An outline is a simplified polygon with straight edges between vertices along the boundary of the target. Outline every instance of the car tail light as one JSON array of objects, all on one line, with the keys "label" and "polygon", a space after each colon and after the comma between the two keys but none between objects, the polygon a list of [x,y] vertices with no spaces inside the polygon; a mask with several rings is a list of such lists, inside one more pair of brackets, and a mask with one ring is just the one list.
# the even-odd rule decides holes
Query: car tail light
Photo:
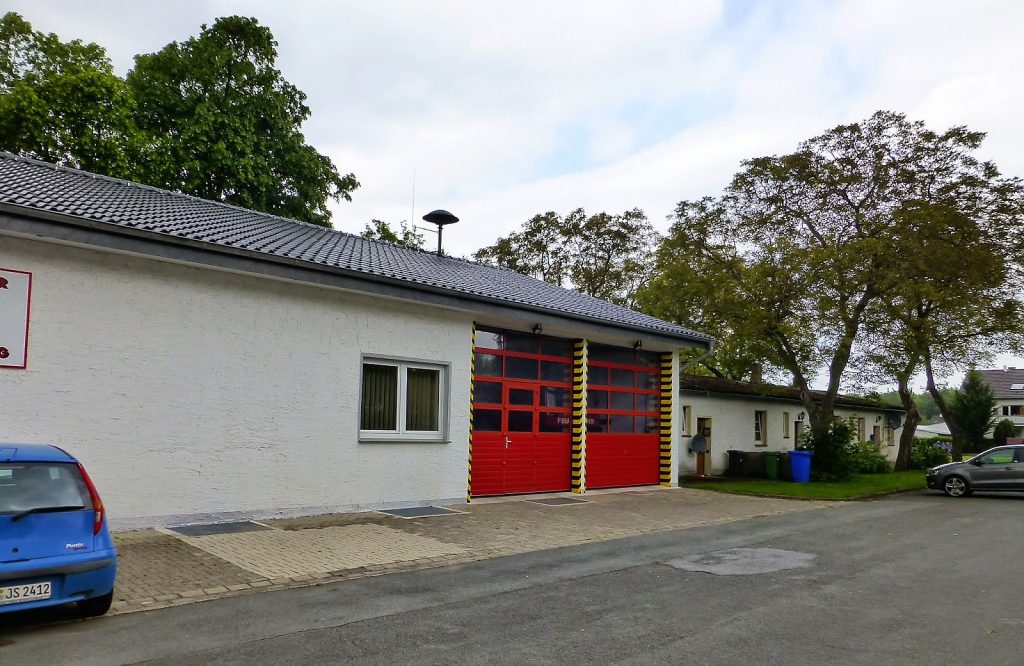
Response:
[{"label": "car tail light", "polygon": [[78,462],[78,468],[90,495],[93,510],[95,515],[93,529],[94,536],[98,534],[102,528],[105,517],[105,511],[103,503],[95,486],[82,464]]}]

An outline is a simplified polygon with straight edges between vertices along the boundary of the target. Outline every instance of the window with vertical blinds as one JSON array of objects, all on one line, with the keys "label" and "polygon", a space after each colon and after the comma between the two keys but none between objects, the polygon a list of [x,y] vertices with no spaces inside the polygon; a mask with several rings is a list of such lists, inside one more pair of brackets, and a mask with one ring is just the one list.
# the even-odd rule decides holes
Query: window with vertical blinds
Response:
[{"label": "window with vertical blinds", "polygon": [[360,438],[368,440],[443,440],[447,398],[445,394],[445,366],[383,359],[364,360],[362,367],[362,387],[360,417]]}]

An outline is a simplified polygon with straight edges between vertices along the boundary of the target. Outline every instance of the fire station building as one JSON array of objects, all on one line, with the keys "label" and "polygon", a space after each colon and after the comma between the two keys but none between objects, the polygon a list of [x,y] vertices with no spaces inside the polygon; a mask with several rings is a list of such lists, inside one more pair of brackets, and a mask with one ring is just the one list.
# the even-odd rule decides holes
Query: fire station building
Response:
[{"label": "fire station building", "polygon": [[84,461],[102,493],[115,527],[122,528],[449,503],[494,495],[675,484],[679,465],[678,351],[713,344],[705,335],[507,270],[372,240],[295,221],[0,153],[0,442],[56,443]]}]

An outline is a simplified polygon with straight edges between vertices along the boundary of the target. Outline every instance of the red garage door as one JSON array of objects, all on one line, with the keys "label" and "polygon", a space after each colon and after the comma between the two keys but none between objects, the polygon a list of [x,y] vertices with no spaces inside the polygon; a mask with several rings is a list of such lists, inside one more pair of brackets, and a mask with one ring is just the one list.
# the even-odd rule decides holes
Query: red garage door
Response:
[{"label": "red garage door", "polygon": [[570,482],[571,446],[571,381],[572,345],[570,341],[514,332],[479,330],[477,334],[474,377],[473,440],[470,493],[477,496],[569,490]]},{"label": "red garage door", "polygon": [[586,484],[587,488],[600,488],[658,484],[659,478],[660,443],[659,430],[660,354],[591,344],[588,354],[589,359],[587,401]]}]

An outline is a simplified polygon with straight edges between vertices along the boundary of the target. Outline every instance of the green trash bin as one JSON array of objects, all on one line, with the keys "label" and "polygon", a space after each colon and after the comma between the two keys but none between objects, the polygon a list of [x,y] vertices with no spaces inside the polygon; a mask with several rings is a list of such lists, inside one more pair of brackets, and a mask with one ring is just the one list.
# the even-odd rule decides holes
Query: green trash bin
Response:
[{"label": "green trash bin", "polygon": [[781,453],[777,452],[765,452],[764,456],[766,477],[772,480],[778,480],[779,476]]}]

